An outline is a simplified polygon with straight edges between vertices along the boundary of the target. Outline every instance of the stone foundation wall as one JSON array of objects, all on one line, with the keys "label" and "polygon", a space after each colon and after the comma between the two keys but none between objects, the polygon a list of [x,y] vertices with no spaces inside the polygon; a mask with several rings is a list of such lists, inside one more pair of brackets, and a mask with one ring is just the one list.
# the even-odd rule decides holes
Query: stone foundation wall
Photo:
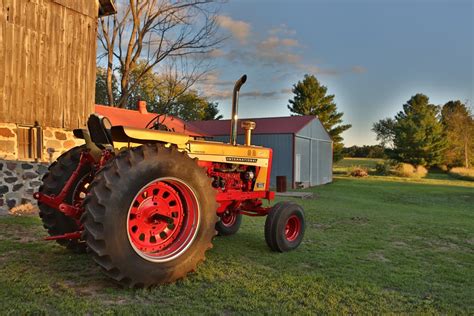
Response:
[{"label": "stone foundation wall", "polygon": [[32,194],[38,190],[41,183],[41,178],[47,171],[48,163],[40,163],[20,161],[2,160],[0,158],[0,215],[5,214],[13,207],[23,204],[31,203],[36,206],[36,200],[33,199]]},{"label": "stone foundation wall", "polygon": [[[73,147],[80,145],[85,142],[81,139],[74,138],[72,131],[56,128],[46,127],[42,127],[42,162],[53,162],[59,155]],[[17,124],[3,123],[0,122],[0,159],[10,160],[14,160],[18,159],[18,145]]]},{"label": "stone foundation wall", "polygon": [[84,144],[84,140],[75,138],[72,131],[70,131],[58,128],[43,128],[43,160],[51,163],[57,159],[62,153],[76,146]]},{"label": "stone foundation wall", "polygon": [[17,126],[16,124],[0,123],[0,159],[17,159],[17,136],[16,132]]}]

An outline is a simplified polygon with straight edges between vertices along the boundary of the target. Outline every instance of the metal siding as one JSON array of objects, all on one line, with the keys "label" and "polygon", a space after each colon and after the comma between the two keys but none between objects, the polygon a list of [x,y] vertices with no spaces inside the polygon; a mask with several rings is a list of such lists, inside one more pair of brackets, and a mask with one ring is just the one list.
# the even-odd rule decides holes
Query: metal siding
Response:
[{"label": "metal siding", "polygon": [[[262,134],[258,135],[252,135],[252,144],[255,145],[262,146],[273,149],[273,156],[270,187],[276,187],[276,176],[286,176],[287,180],[287,186],[290,188],[293,182],[292,167],[293,169],[292,144],[293,139],[292,134]],[[229,135],[224,136],[217,136],[213,137],[213,141],[229,142]],[[244,135],[238,135],[237,140],[237,144],[244,144]]]},{"label": "metal siding", "polygon": [[317,119],[316,119],[314,120],[313,120],[307,125],[304,128],[297,132],[297,135],[302,136],[308,137],[316,139],[323,140],[332,141],[329,135],[324,128],[321,122]]},{"label": "metal siding", "polygon": [[312,148],[311,148],[313,160],[313,162],[311,165],[312,172],[311,177],[311,185],[318,185],[322,183],[319,180],[319,179],[321,172],[319,167],[318,164],[320,160],[319,158],[321,154],[320,150],[321,150],[319,145],[320,141],[315,140],[311,140],[311,144]]},{"label": "metal siding", "polygon": [[296,137],[295,141],[296,146],[295,147],[295,156],[299,154],[300,156],[301,154],[301,167],[300,182],[310,182],[310,171],[311,167],[310,152],[310,140],[301,138],[300,137]]},{"label": "metal siding", "polygon": [[319,120],[313,120],[312,122],[299,131],[296,137],[296,147],[295,152],[302,155],[302,161],[301,166],[302,174],[301,176],[302,182],[309,182],[311,186],[332,182],[332,141]]},{"label": "metal siding", "polygon": [[319,177],[318,178],[318,184],[324,184],[332,182],[332,143],[318,141],[318,147],[320,148],[320,152],[318,156],[319,157],[318,162]]}]

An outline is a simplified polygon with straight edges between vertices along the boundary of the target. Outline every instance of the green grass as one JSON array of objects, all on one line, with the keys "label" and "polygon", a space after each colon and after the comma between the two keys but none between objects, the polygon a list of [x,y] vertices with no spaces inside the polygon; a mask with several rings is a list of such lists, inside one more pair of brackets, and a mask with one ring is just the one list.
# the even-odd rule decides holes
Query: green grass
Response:
[{"label": "green grass", "polygon": [[304,241],[296,251],[282,254],[269,252],[263,237],[264,218],[245,218],[240,232],[234,236],[215,239],[214,248],[208,253],[206,262],[184,280],[149,290],[132,290],[119,288],[102,275],[89,256],[72,254],[54,243],[40,241],[40,237],[45,234],[37,218],[0,217],[0,314],[100,314],[104,313],[137,314],[321,314],[384,313],[388,312],[474,314],[474,183],[459,180],[439,179],[400,180],[394,177],[370,177],[362,179],[336,177],[334,183],[311,189],[318,198],[311,200],[296,200],[306,208],[307,229]]}]

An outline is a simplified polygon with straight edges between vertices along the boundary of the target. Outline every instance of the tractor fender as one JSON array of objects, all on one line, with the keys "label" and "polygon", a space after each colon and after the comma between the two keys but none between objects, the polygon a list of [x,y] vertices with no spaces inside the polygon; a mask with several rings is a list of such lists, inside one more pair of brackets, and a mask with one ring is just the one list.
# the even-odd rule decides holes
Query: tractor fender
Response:
[{"label": "tractor fender", "polygon": [[191,136],[173,132],[152,130],[121,126],[113,126],[111,129],[112,138],[114,143],[127,143],[140,144],[155,143],[172,144],[176,145],[180,149],[186,149],[188,142],[193,139]]}]

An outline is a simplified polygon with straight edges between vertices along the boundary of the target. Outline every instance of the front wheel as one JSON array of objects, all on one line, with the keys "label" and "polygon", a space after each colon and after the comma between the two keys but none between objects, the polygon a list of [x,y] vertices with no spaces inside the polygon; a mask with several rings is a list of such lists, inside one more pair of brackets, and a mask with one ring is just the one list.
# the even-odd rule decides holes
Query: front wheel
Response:
[{"label": "front wheel", "polygon": [[121,153],[99,173],[91,185],[90,192],[85,201],[85,212],[82,219],[84,226],[84,237],[96,261],[110,277],[128,287],[148,287],[156,284],[172,282],[183,277],[196,268],[199,263],[205,259],[205,252],[212,247],[212,239],[216,234],[214,226],[217,220],[216,209],[215,192],[207,175],[186,153],[178,151],[175,147],[167,148],[160,145],[144,145]]},{"label": "front wheel", "polygon": [[267,244],[271,250],[279,252],[286,252],[297,248],[302,241],[305,229],[305,219],[302,207],[292,202],[279,202],[272,207],[266,219],[265,226],[265,237]]}]

